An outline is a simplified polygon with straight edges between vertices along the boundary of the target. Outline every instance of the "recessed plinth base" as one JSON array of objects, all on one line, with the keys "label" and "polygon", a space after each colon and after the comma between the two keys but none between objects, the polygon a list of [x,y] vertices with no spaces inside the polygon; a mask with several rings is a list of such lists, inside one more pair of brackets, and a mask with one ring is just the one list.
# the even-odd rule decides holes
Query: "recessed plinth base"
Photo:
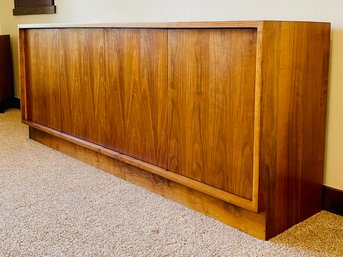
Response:
[{"label": "recessed plinth base", "polygon": [[29,137],[34,140],[75,158],[130,182],[143,187],[158,194],[180,203],[190,208],[222,222],[244,232],[261,239],[266,239],[266,216],[265,212],[259,213],[255,213],[233,205],[216,198],[200,192],[157,175],[151,173],[102,154],[98,152],[56,136],[47,133],[29,126]]}]

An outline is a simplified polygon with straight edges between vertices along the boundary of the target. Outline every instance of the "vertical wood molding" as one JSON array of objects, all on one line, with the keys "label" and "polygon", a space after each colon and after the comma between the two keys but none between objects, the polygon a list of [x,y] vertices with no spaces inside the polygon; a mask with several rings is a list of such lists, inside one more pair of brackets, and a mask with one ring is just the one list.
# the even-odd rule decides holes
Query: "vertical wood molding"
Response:
[{"label": "vertical wood molding", "polygon": [[26,44],[26,31],[24,30],[20,30],[19,33],[19,37],[18,41],[19,45],[18,51],[19,59],[19,79],[21,95],[20,103],[21,109],[21,116],[22,120],[26,120],[28,119],[27,108],[27,103],[26,98],[27,100],[27,94],[26,89],[27,85],[26,80],[27,82],[26,69],[27,69],[26,64],[26,48],[25,50]]},{"label": "vertical wood molding", "polygon": [[339,215],[343,216],[343,190],[336,189],[328,186],[323,185],[322,196],[322,209]]}]

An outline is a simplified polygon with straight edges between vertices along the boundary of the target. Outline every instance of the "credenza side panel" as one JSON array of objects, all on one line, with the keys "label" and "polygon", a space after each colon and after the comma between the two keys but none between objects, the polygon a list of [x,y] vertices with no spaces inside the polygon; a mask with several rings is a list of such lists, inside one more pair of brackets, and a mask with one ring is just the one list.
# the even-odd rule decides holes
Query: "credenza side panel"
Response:
[{"label": "credenza side panel", "polygon": [[261,171],[268,172],[269,194],[268,201],[267,238],[274,236],[282,231],[320,211],[324,161],[326,111],[330,30],[330,24],[289,22],[271,23],[267,22],[264,26],[263,67],[263,86],[265,94],[262,94],[262,127]]},{"label": "credenza side panel", "polygon": [[52,29],[48,30],[40,29],[33,29],[31,30],[27,30],[25,35],[26,39],[26,65],[26,90],[27,112],[27,119],[34,122],[59,130],[61,129],[60,100],[60,71],[59,62],[58,39],[58,29]]},{"label": "credenza side panel", "polygon": [[161,29],[108,29],[106,32],[106,54],[105,58],[106,66],[106,121],[111,129],[106,131],[103,143],[106,147],[123,153],[130,156],[166,169],[167,134],[168,136],[167,117],[167,81],[168,77],[167,72],[167,30]]},{"label": "credenza side panel", "polygon": [[235,194],[247,199],[252,199],[253,186],[254,122],[255,93],[256,53],[257,29],[179,29],[177,30],[169,30],[168,39],[169,55],[169,99],[170,131],[168,155],[168,166],[169,170]]},{"label": "credenza side panel", "polygon": [[105,121],[104,119],[106,111],[104,102],[105,98],[104,43],[104,29],[59,29],[59,46],[58,46],[61,79],[61,110],[62,132],[87,140],[94,143],[100,143],[100,139],[103,131],[110,128],[105,126]]}]

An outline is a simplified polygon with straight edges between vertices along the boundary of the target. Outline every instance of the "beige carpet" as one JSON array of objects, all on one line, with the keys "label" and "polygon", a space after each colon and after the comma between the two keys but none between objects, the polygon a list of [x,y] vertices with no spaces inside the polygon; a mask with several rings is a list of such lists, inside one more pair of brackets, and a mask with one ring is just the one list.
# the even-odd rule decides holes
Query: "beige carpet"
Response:
[{"label": "beige carpet", "polygon": [[71,158],[28,139],[28,128],[20,123],[20,115],[18,110],[10,110],[0,116],[0,256],[164,256],[343,256],[343,217],[338,216],[324,211],[296,226],[268,242],[261,241],[187,208]]}]

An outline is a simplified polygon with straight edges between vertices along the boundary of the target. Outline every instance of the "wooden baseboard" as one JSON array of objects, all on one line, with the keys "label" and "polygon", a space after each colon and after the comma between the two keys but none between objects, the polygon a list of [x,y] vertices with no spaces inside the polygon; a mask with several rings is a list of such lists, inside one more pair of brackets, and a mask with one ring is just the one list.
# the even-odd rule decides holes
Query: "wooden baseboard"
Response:
[{"label": "wooden baseboard", "polygon": [[343,216],[343,191],[338,189],[332,188],[324,185],[323,187],[323,191],[322,198],[323,196],[322,203],[322,209]]},{"label": "wooden baseboard", "polygon": [[11,107],[13,108],[20,109],[21,107],[20,99],[15,97],[12,99],[12,103]]},{"label": "wooden baseboard", "polygon": [[66,154],[91,165],[114,175],[172,200],[180,203],[186,206],[253,236],[262,239],[266,239],[266,212],[256,213],[236,206],[188,187],[151,173],[100,153],[63,139],[42,131],[33,127],[29,127],[29,137],[34,140]]},{"label": "wooden baseboard", "polygon": [[9,98],[1,102],[0,103],[0,112],[4,112],[7,109],[11,108],[15,108],[20,109],[20,99],[18,98],[12,97],[14,98]]}]

